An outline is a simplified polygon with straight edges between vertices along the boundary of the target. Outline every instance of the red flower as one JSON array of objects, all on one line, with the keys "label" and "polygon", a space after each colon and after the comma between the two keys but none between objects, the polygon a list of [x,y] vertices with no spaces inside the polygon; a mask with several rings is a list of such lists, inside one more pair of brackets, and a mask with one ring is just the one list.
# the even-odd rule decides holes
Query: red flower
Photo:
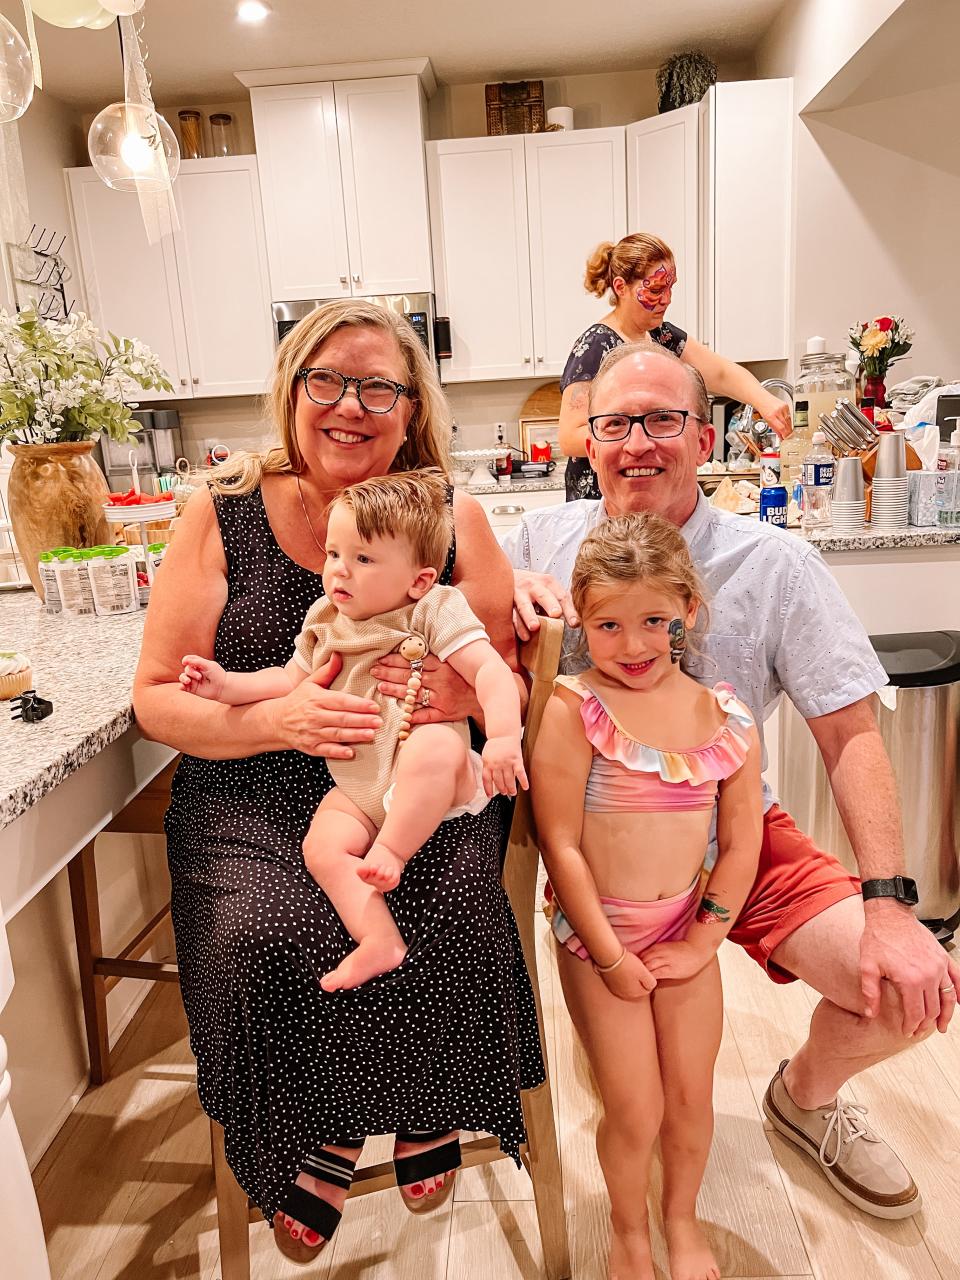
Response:
[{"label": "red flower", "polygon": [[881,331],[886,332],[893,328],[893,320],[889,317],[880,317],[875,322],[876,325]]}]

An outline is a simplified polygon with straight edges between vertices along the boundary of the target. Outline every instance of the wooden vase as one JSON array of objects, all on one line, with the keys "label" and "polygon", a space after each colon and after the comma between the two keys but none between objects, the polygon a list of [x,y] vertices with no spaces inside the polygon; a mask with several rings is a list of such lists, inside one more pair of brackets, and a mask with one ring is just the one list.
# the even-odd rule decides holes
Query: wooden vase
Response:
[{"label": "wooden vase", "polygon": [[35,590],[43,600],[43,591],[38,570],[38,555],[57,546],[89,547],[110,541],[110,530],[102,508],[109,492],[105,476],[91,456],[95,441],[12,446],[14,460],[9,479],[8,493],[11,525],[21,558]]}]

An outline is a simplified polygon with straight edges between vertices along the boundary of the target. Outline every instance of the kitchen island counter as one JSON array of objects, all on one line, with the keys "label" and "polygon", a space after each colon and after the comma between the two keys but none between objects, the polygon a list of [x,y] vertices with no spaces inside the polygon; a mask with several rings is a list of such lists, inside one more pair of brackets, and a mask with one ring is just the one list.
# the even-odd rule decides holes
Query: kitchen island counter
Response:
[{"label": "kitchen island counter", "polygon": [[960,528],[921,527],[911,526],[905,529],[888,531],[874,531],[868,524],[862,532],[850,533],[835,532],[829,529],[808,535],[808,540],[823,553],[946,547],[951,546],[960,547]]},{"label": "kitchen island counter", "polygon": [[32,725],[10,719],[11,703],[0,704],[0,758],[4,759],[0,787],[0,829],[6,826],[127,732],[133,724],[131,688],[140,649],[145,611],[113,617],[69,617],[45,614],[34,592],[0,594],[0,649],[19,651],[31,661],[33,688],[55,705],[52,716]]}]

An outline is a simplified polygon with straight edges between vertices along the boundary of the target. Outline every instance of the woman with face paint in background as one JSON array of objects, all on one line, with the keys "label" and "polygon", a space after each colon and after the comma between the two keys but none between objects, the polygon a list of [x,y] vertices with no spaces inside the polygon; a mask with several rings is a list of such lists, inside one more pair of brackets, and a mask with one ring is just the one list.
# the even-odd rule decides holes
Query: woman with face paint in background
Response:
[{"label": "woman with face paint in background", "polygon": [[566,471],[566,500],[600,497],[594,473],[586,457],[587,418],[590,385],[606,352],[622,343],[648,340],[666,348],[699,370],[710,393],[753,405],[782,439],[792,430],[789,406],[763,389],[751,372],[715,353],[664,319],[678,277],[672,251],[661,239],[648,233],[633,233],[614,244],[606,242],[599,245],[587,262],[584,288],[602,298],[607,292],[613,308],[599,323],[590,326],[575,342],[561,378],[562,397],[559,424],[559,445],[569,459]]}]

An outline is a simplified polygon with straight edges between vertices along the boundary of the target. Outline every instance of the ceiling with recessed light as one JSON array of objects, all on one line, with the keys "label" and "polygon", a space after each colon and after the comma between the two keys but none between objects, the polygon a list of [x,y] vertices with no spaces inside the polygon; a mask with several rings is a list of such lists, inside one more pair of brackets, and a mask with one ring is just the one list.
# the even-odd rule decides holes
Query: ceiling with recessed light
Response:
[{"label": "ceiling with recessed light", "polygon": [[[576,0],[362,0],[336,5],[329,0],[269,0],[271,11],[265,21],[254,25],[237,21],[237,0],[146,0],[144,32],[156,101],[189,97],[192,102],[228,100],[245,94],[232,74],[237,70],[408,57],[429,56],[441,84],[650,68],[672,52],[694,47],[724,62],[750,56],[785,0],[607,0],[599,7]],[[116,28],[67,30],[36,21],[46,90],[71,104],[90,109],[117,98],[122,85]],[[0,11],[23,30],[22,0],[0,0]]]}]

